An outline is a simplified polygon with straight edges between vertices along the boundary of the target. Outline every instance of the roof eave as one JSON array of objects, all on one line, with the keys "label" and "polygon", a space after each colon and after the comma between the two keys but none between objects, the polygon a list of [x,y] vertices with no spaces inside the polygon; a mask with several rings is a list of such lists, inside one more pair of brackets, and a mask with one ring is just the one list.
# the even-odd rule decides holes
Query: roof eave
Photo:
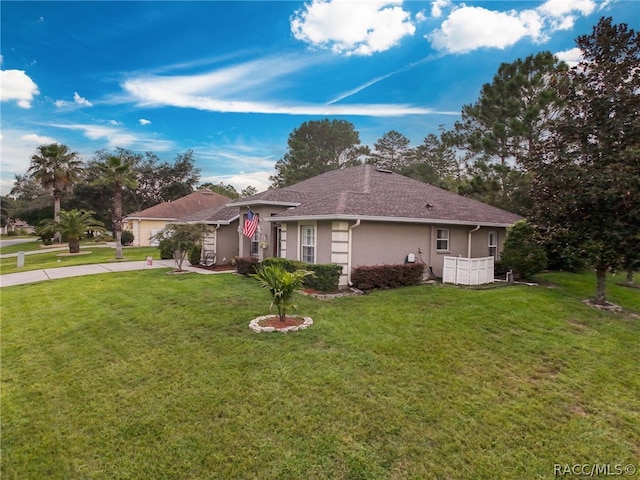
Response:
[{"label": "roof eave", "polygon": [[258,205],[285,206],[290,207],[297,207],[301,205],[301,203],[297,202],[276,201],[264,200],[255,200],[251,201],[247,200],[248,201],[244,201],[232,202],[228,203],[224,206],[231,207],[251,206]]},{"label": "roof eave", "polygon": [[511,226],[515,221],[511,223],[478,221],[466,221],[432,218],[428,219],[420,218],[379,216],[355,215],[314,215],[284,216],[280,217],[276,215],[262,220],[271,222],[306,221],[331,220],[337,221],[344,220],[355,220],[379,222],[409,223],[424,224],[457,225],[505,228]]},{"label": "roof eave", "polygon": [[178,219],[171,223],[197,224],[201,224],[203,223],[209,225],[229,225],[240,218],[238,214],[230,219],[226,220],[197,220],[181,221]]},{"label": "roof eave", "polygon": [[177,217],[148,217],[132,216],[128,216],[123,218],[123,221],[130,220],[141,220],[160,221],[173,221],[177,219]]}]

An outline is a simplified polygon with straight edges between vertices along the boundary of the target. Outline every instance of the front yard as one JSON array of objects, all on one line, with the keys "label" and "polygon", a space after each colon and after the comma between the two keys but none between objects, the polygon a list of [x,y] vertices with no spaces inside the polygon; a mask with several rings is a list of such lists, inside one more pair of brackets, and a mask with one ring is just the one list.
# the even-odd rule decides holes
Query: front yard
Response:
[{"label": "front yard", "polygon": [[[602,313],[580,303],[593,292],[593,275],[551,274],[543,277],[554,285],[473,290],[439,285],[412,287],[326,301],[299,295],[298,313],[313,317],[313,327],[291,334],[256,334],[247,329],[250,319],[267,313],[269,298],[254,280],[230,274],[174,276],[155,270],[68,279],[2,289],[2,477],[9,479],[290,479],[553,478],[554,464],[640,464],[640,341],[640,320],[635,314]],[[610,286],[611,300],[637,313],[640,309],[639,291],[616,286],[613,278]]]}]

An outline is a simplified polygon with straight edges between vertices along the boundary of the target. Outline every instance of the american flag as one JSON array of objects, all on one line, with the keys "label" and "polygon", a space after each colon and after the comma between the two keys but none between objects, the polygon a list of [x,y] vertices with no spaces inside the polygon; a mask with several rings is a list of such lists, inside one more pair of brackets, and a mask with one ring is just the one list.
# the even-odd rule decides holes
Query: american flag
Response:
[{"label": "american flag", "polygon": [[251,239],[253,237],[258,227],[259,221],[259,216],[253,212],[249,208],[249,210],[245,218],[244,226],[243,230],[243,234]]}]

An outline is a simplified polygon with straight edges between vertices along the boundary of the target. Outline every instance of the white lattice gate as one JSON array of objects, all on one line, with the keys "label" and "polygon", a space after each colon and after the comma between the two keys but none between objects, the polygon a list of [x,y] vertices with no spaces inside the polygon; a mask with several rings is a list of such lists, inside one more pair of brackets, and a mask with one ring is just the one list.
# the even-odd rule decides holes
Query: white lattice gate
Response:
[{"label": "white lattice gate", "polygon": [[475,285],[487,283],[492,283],[494,280],[494,256],[475,258],[453,257],[445,257],[443,271],[443,283],[449,283],[467,285]]}]

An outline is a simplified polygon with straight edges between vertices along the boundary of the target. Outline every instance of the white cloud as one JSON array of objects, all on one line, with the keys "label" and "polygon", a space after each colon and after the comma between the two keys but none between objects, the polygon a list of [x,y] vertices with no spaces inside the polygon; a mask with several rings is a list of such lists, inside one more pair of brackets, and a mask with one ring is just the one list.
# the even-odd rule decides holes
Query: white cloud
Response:
[{"label": "white cloud", "polygon": [[583,15],[589,15],[594,11],[596,6],[594,0],[548,0],[537,9],[543,14],[556,18],[562,17],[573,12],[577,12]]},{"label": "white cloud", "polygon": [[57,100],[54,102],[55,106],[60,108],[65,107],[76,106],[87,107],[91,107],[94,105],[85,98],[80,96],[78,92],[74,92],[73,100],[72,102],[63,100]]},{"label": "white cloud", "polygon": [[443,9],[450,6],[451,4],[450,0],[436,0],[432,2],[431,11],[431,16],[435,18],[439,18],[442,14],[443,13]]},{"label": "white cloud", "polygon": [[295,12],[291,20],[291,30],[295,38],[316,47],[330,49],[335,53],[350,55],[369,55],[387,50],[398,44],[403,37],[414,35],[415,27],[411,20],[410,14],[401,8],[402,0],[372,0],[355,2],[351,0],[314,0],[309,4],[305,4],[303,8]]},{"label": "white cloud", "polygon": [[253,186],[260,192],[267,190],[271,184],[269,177],[275,173],[273,169],[269,170],[259,171],[248,173],[242,172],[237,174],[217,176],[215,175],[201,177],[200,183],[205,183],[210,182],[216,184],[220,183],[220,182],[231,185],[239,192],[249,186]]},{"label": "white cloud", "polygon": [[38,146],[44,144],[55,143],[56,139],[30,131],[14,129],[4,129],[3,133],[0,137],[0,149],[2,161],[0,172],[0,195],[7,195],[13,187],[14,179],[16,174],[21,175],[25,174],[29,167],[31,157],[35,152]]},{"label": "white cloud", "polygon": [[[436,49],[450,53],[466,53],[482,47],[504,49],[527,37],[537,43],[545,42],[554,31],[571,29],[579,15],[588,15],[596,9],[595,0],[548,0],[535,9],[500,11],[490,10],[483,7],[467,6],[463,4],[453,9],[438,29],[425,36]],[[437,13],[442,11],[435,5],[441,5],[443,0],[436,0],[432,7]]]},{"label": "white cloud", "polygon": [[47,144],[52,144],[57,142],[54,138],[31,133],[32,134],[27,134],[20,136],[21,139],[34,144],[37,146]]},{"label": "white cloud", "polygon": [[109,124],[112,125],[117,126],[122,125],[122,123],[115,120],[109,120]]},{"label": "white cloud", "polygon": [[581,48],[576,47],[569,50],[558,52],[555,55],[558,59],[567,63],[571,67],[577,66],[579,62],[583,60]]},{"label": "white cloud", "polygon": [[139,124],[145,126],[143,125],[148,125],[152,123],[151,121],[143,118],[141,119],[139,119]]},{"label": "white cloud", "polygon": [[256,60],[224,68],[211,72],[189,76],[182,75],[168,76],[150,75],[130,78],[124,82],[123,89],[141,106],[170,106],[208,111],[236,113],[253,113],[295,115],[341,115],[392,116],[437,113],[430,109],[401,104],[354,104],[348,105],[295,103],[261,99],[276,85],[280,85],[293,73],[304,68],[317,60],[297,57],[279,57]]},{"label": "white cloud", "polygon": [[34,96],[40,93],[36,84],[23,70],[0,70],[0,101],[16,101],[18,106],[22,108],[29,109]]},{"label": "white cloud", "polygon": [[502,49],[513,44],[525,36],[539,37],[539,22],[536,18],[535,12],[527,11],[520,14],[513,12],[498,12],[479,7],[469,7],[465,6],[454,10],[442,24],[441,28],[429,35],[434,47],[439,50],[445,50],[452,53],[465,53],[481,47],[490,47]]},{"label": "white cloud", "polygon": [[[86,138],[95,141],[99,140],[106,141],[105,148],[117,148],[115,147],[129,148],[133,150],[166,151],[170,150],[173,146],[172,142],[168,141],[151,138],[144,138],[114,126],[83,124],[54,124],[49,126],[70,130],[81,131]],[[97,146],[96,149],[104,147]]]}]

